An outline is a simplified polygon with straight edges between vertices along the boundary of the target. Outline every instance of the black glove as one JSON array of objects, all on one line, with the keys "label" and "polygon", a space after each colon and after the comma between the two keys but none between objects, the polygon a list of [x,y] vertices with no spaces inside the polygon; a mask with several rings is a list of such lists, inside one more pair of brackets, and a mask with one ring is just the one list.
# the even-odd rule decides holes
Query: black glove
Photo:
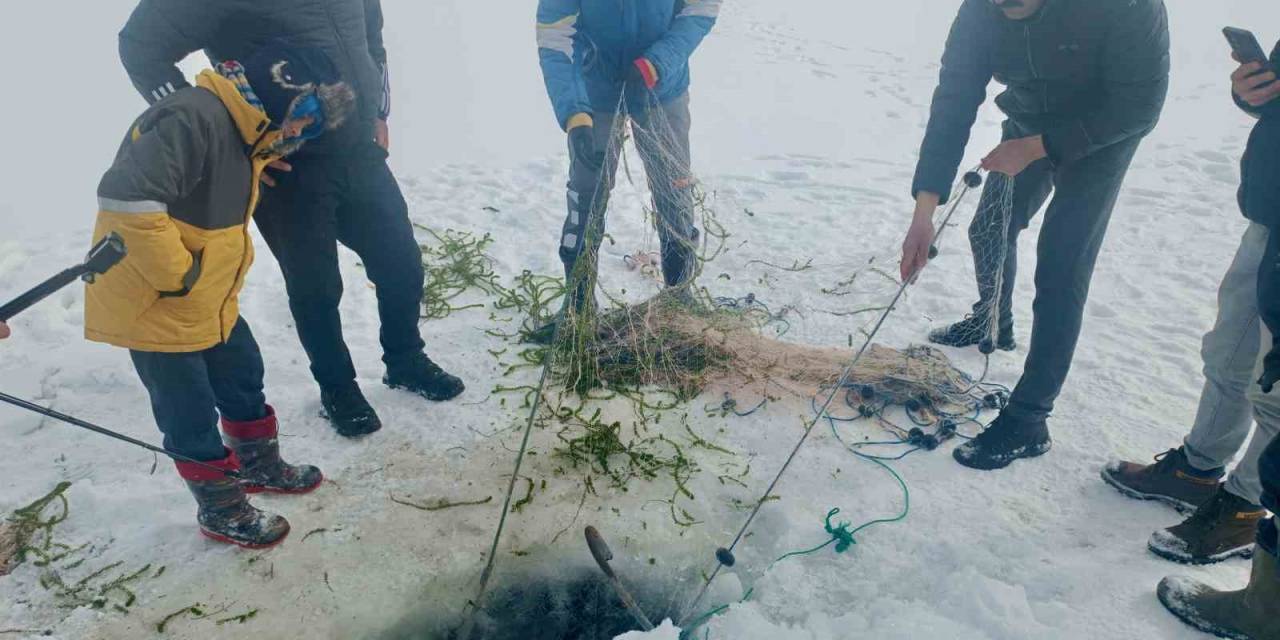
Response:
[{"label": "black glove", "polygon": [[571,159],[575,162],[579,162],[592,171],[597,172],[603,168],[604,162],[604,153],[597,149],[593,125],[573,127],[568,134]]}]

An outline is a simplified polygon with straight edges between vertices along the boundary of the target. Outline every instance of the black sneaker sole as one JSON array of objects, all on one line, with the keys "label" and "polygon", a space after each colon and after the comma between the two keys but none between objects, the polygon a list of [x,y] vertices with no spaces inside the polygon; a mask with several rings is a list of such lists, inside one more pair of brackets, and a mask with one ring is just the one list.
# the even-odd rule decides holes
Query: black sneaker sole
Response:
[{"label": "black sneaker sole", "polygon": [[421,390],[414,389],[408,386],[389,382],[384,380],[384,384],[389,388],[393,390],[400,390],[408,392],[434,402],[442,402],[451,400],[457,398],[465,392],[465,386],[454,393],[450,394],[441,394],[431,393]]},{"label": "black sneaker sole", "polygon": [[[940,339],[932,335],[928,335],[927,339],[930,343],[955,348],[965,348],[978,347],[982,341],[974,341],[956,342]],[[1017,350],[1017,345],[1015,341],[1014,343],[998,343],[995,348],[1000,351],[1011,352]]]},{"label": "black sneaker sole", "polygon": [[326,420],[338,435],[350,439],[356,439],[378,432],[383,426],[380,419],[375,418],[372,422],[372,428],[362,428],[354,430],[349,430],[341,428],[338,422],[331,418],[327,411],[322,408],[318,416]]},{"label": "black sneaker sole", "polygon": [[1023,452],[1011,455],[1006,459],[997,460],[989,458],[979,461],[966,459],[961,453],[963,446],[953,450],[953,457],[960,465],[973,469],[983,471],[991,471],[1006,468],[1014,462],[1021,459],[1030,459],[1042,456],[1050,451],[1052,447],[1052,441],[1050,440],[1042,444],[1024,448]]},{"label": "black sneaker sole", "polygon": [[1179,564],[1190,566],[1203,566],[1221,563],[1235,558],[1252,559],[1255,552],[1255,545],[1253,544],[1211,556],[1201,557],[1182,555],[1165,550],[1148,542],[1148,550],[1155,555],[1163,559]]},{"label": "black sneaker sole", "polygon": [[1125,485],[1111,475],[1105,467],[1100,473],[1101,478],[1109,485],[1127,497],[1145,501],[1157,501],[1173,508],[1180,513],[1187,513],[1194,512],[1199,506],[1170,496],[1159,494],[1151,494],[1138,491]]}]

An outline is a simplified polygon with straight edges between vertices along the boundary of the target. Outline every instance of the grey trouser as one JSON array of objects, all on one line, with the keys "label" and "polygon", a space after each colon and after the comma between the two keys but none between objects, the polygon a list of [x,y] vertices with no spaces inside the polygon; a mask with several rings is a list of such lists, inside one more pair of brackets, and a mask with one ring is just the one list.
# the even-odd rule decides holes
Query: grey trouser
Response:
[{"label": "grey trouser", "polygon": [[[688,94],[664,104],[654,105],[642,113],[630,114],[635,143],[646,171],[653,198],[665,283],[670,286],[681,284],[693,276],[696,268],[695,247],[698,236],[694,221],[689,135],[691,123]],[[589,249],[594,256],[603,237],[603,227],[595,230],[592,246],[588,247],[587,229],[594,216],[603,216],[614,181],[621,151],[621,138],[610,145],[611,135],[616,125],[614,114],[599,112],[593,114],[596,148],[606,154],[603,169],[596,171],[580,158],[572,157],[568,187],[568,213],[562,232],[559,253],[568,275],[584,251]]]},{"label": "grey trouser", "polygon": [[[1020,378],[1002,415],[1027,423],[1048,418],[1067,378],[1082,326],[1083,313],[1094,268],[1123,180],[1142,138],[1136,137],[1110,146],[1076,162],[1055,168],[1046,160],[1035,162],[1014,179],[1014,200],[1009,220],[996,223],[991,218],[1005,215],[1005,207],[996,205],[1005,177],[991,176],[970,231],[980,298],[974,313],[990,313],[991,305],[999,305],[1002,323],[1012,323],[1010,308],[1017,267],[1017,240],[1044,202],[1053,193],[1038,239],[1033,320],[1029,352]],[[990,237],[990,229],[1000,230],[1006,237]]]},{"label": "grey trouser", "polygon": [[1191,465],[1198,469],[1209,470],[1223,467],[1240,451],[1249,435],[1251,424],[1256,421],[1258,429],[1240,463],[1227,481],[1228,492],[1259,505],[1262,491],[1258,462],[1264,449],[1280,432],[1280,389],[1264,395],[1256,381],[1260,374],[1262,357],[1271,344],[1271,337],[1260,317],[1257,302],[1258,272],[1269,234],[1266,227],[1252,222],[1244,235],[1236,255],[1220,286],[1218,297],[1218,316],[1214,327],[1203,338],[1202,355],[1206,379],[1193,429],[1184,441],[1186,454]]}]

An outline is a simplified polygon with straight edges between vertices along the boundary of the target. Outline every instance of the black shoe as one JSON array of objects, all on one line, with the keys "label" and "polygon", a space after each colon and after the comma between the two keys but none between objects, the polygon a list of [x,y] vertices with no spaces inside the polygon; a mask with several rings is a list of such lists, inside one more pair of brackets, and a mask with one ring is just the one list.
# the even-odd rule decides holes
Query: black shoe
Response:
[{"label": "black shoe", "polygon": [[393,389],[403,389],[417,394],[431,401],[443,401],[452,399],[464,392],[465,386],[462,380],[444,371],[425,354],[419,353],[407,361],[388,367],[387,372],[383,379],[384,384]]},{"label": "black shoe", "polygon": [[377,415],[356,384],[353,381],[350,385],[329,389],[322,389],[321,400],[323,409],[322,416],[328,419],[339,435],[350,438],[359,437],[373,433],[381,429],[382,425]]},{"label": "black shoe", "polygon": [[1052,443],[1045,421],[1021,422],[1006,418],[1002,414],[990,426],[975,438],[955,449],[953,455],[957,462],[967,467],[980,470],[994,470],[1004,468],[1017,459],[1038,457],[1049,451]]},{"label": "black shoe", "polygon": [[[987,339],[989,334],[986,321],[973,315],[969,315],[959,322],[933,331],[928,334],[928,340],[938,345],[963,348],[982,344]],[[1012,326],[999,328],[995,348],[1004,351],[1012,351],[1016,349],[1016,343]]]}]

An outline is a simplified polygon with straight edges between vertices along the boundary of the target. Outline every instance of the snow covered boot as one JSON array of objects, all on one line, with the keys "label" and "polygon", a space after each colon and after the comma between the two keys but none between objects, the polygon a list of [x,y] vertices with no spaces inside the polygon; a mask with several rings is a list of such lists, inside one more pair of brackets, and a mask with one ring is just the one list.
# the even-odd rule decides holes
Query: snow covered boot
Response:
[{"label": "snow covered boot", "polygon": [[1159,585],[1157,594],[1161,603],[1172,613],[1189,625],[1207,633],[1236,640],[1280,640],[1280,575],[1275,554],[1268,552],[1260,552],[1255,555],[1249,584],[1244,590],[1231,592],[1219,591],[1198,581],[1185,577],[1166,577]]},{"label": "snow covered boot", "polygon": [[462,380],[446,372],[429,358],[426,354],[418,352],[406,360],[387,365],[387,371],[382,381],[391,389],[402,389],[416,394],[432,401],[446,401],[456,397],[465,391],[465,386]]},{"label": "snow covered boot", "polygon": [[234,422],[223,418],[222,427],[226,442],[240,462],[241,468],[240,482],[247,493],[269,492],[273,493],[298,494],[311,492],[321,484],[324,477],[318,468],[308,465],[289,465],[280,458],[278,436],[278,425],[274,409],[267,405],[267,416],[259,420],[248,422]]},{"label": "snow covered boot", "polygon": [[[282,542],[291,529],[288,521],[281,516],[261,511],[251,506],[241,482],[217,470],[187,462],[176,462],[179,474],[186,482],[198,505],[198,521],[202,534],[214,540],[251,549],[269,548]],[[239,469],[239,463],[234,453],[228,450],[227,458],[206,463],[224,471]]]},{"label": "snow covered boot", "polygon": [[1232,494],[1222,486],[1213,496],[1181,524],[1153,533],[1147,547],[1159,557],[1180,563],[1198,565],[1217,563],[1233,557],[1247,557],[1253,553],[1256,528],[1266,513],[1264,509]]},{"label": "snow covered boot", "polygon": [[978,436],[955,449],[953,455],[956,461],[967,467],[980,470],[994,470],[1004,468],[1017,459],[1038,457],[1049,451],[1052,443],[1045,421],[1018,421],[1001,414]]},{"label": "snow covered boot", "polygon": [[1217,494],[1219,484],[1226,471],[1221,468],[1203,472],[1191,466],[1183,448],[1179,447],[1156,456],[1154,464],[1145,465],[1124,461],[1113,461],[1104,468],[1101,474],[1104,481],[1129,497],[1145,500],[1157,500],[1184,511],[1193,511]]},{"label": "snow covered boot", "polygon": [[[929,341],[941,345],[961,348],[979,345],[988,338],[989,332],[986,318],[981,318],[976,315],[968,315],[962,320],[951,325],[934,330],[928,334]],[[1012,351],[1016,349],[1016,343],[1012,324],[998,328],[995,348],[1004,351]]]},{"label": "snow covered boot", "polygon": [[322,415],[328,420],[340,436],[354,438],[374,433],[382,428],[380,420],[372,407],[367,401],[356,383],[352,382],[347,385],[331,388],[322,388],[321,393]]}]

